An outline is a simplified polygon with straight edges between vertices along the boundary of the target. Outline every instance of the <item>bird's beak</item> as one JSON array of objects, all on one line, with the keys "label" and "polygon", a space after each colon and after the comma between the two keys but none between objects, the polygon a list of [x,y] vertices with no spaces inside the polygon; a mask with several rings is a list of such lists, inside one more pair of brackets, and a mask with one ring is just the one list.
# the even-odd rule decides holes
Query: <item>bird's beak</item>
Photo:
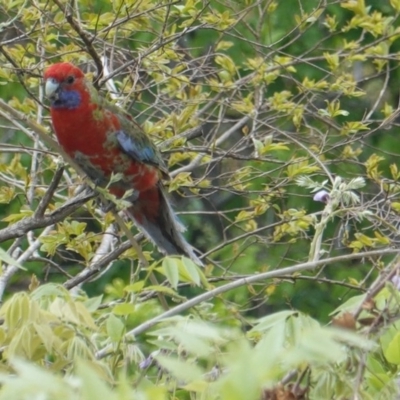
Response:
[{"label": "bird's beak", "polygon": [[54,78],[50,78],[46,80],[45,85],[45,94],[48,98],[53,99],[57,99],[58,95],[58,90],[60,86],[60,85]]}]

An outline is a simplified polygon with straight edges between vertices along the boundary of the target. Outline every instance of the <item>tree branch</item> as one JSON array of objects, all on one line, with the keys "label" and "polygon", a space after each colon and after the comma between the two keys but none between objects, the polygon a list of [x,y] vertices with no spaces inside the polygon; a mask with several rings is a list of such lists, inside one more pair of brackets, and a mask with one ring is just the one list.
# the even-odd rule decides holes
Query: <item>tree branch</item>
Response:
[{"label": "tree branch", "polygon": [[[216,288],[193,298],[145,322],[137,327],[126,333],[125,338],[136,336],[143,333],[165,319],[182,313],[203,302],[211,299],[221,294],[234,289],[257,282],[268,279],[277,278],[283,275],[287,275],[306,270],[312,270],[325,265],[340,262],[369,257],[375,257],[398,254],[399,249],[386,249],[382,250],[377,250],[361,253],[355,253],[300,264],[243,278],[237,280]],[[96,358],[100,359],[106,356],[112,352],[113,345],[108,345],[96,353]]]},{"label": "tree branch", "polygon": [[96,193],[92,192],[93,193],[85,193],[69,200],[62,206],[52,213],[41,216],[34,215],[31,217],[26,218],[13,224],[6,228],[0,230],[0,242],[20,237],[32,230],[42,228],[54,224],[63,220],[70,215],[88,201],[96,196]]}]

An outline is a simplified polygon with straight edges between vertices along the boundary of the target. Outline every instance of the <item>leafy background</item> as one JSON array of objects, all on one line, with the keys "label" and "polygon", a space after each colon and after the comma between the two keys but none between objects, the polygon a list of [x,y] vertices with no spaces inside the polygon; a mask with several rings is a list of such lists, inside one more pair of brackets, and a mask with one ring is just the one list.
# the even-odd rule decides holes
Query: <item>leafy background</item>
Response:
[{"label": "leafy background", "polygon": [[[398,62],[400,1],[291,1],[202,1],[1,1],[0,33],[0,215],[2,324],[0,328],[2,398],[50,398],[253,399],[392,399],[398,396],[399,337],[398,330],[398,215],[400,211],[398,156]],[[47,65],[64,60],[80,65],[105,97],[131,113],[162,150],[172,175],[167,187],[186,232],[187,240],[203,254],[204,271],[185,259],[161,256],[129,222],[102,211],[92,192],[82,191],[89,183],[54,142],[41,78]],[[143,248],[145,261],[131,244],[134,240]]]}]

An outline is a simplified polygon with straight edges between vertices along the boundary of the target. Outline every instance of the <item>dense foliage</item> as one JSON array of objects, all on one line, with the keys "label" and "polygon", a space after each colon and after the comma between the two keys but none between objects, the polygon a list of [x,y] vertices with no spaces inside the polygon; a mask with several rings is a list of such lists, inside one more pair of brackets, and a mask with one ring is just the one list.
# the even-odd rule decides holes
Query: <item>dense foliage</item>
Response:
[{"label": "dense foliage", "polygon": [[[400,0],[375,1],[257,0],[70,0],[0,0],[0,256],[1,262],[0,399],[241,399],[394,399],[399,396],[400,336],[399,310],[400,266],[397,252],[400,205],[400,172],[398,164]],[[165,183],[182,222],[187,227],[186,238],[202,255],[204,270],[182,257],[163,257],[123,215],[124,202],[116,201],[116,211],[105,212],[100,199],[109,195],[76,169],[54,140],[41,78],[45,67],[62,59],[82,67],[103,96],[128,111],[162,150],[172,178]]]}]

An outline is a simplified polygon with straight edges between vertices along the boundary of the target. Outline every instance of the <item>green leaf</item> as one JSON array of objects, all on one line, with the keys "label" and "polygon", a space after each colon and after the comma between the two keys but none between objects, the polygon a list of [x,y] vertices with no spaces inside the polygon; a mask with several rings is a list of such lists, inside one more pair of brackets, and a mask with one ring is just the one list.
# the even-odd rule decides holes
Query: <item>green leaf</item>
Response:
[{"label": "green leaf", "polygon": [[11,186],[1,186],[0,189],[0,203],[4,203],[7,204],[11,202],[11,201],[15,196],[15,188]]},{"label": "green leaf", "polygon": [[46,350],[50,353],[54,350],[53,347],[56,341],[58,350],[60,348],[61,340],[55,335],[54,334],[50,326],[49,325],[34,323],[33,326],[34,329],[41,340],[42,344],[45,346]]},{"label": "green leaf", "polygon": [[385,357],[387,361],[393,364],[400,365],[400,332],[395,335],[386,348],[383,348],[383,352]]},{"label": "green leaf", "polygon": [[85,307],[89,312],[93,312],[97,310],[101,304],[103,297],[103,295],[99,295],[101,296],[96,296],[88,299],[83,302],[85,303],[83,303]]},{"label": "green leaf", "polygon": [[174,357],[169,357],[158,355],[155,358],[159,364],[178,380],[187,383],[200,379],[205,372],[195,363],[190,363],[179,359]]},{"label": "green leaf", "polygon": [[224,358],[224,365],[227,369],[227,373],[222,376],[215,384],[218,392],[223,400],[241,400],[245,399],[252,400],[260,399],[260,395],[263,382],[269,381],[270,377],[265,373],[269,369],[264,367],[266,360],[265,354],[256,354],[255,349],[251,347],[247,341],[241,339],[236,341],[229,346],[227,355]]},{"label": "green leaf", "polygon": [[4,373],[0,373],[0,381],[2,385],[0,392],[0,400],[13,400],[46,398],[72,400],[74,399],[72,390],[68,386],[60,377],[52,374],[48,371],[24,360],[14,358],[11,363],[16,372],[16,376],[12,377],[8,374]]},{"label": "green leaf", "polygon": [[143,288],[145,283],[143,279],[132,284],[125,286],[124,289],[127,293],[136,293],[142,291]]},{"label": "green leaf", "polygon": [[200,286],[201,280],[200,281],[199,267],[190,259],[186,257],[182,257],[182,262],[179,266],[179,269],[181,273],[181,275],[185,277],[189,281],[194,283],[198,286]]},{"label": "green leaf", "polygon": [[167,278],[169,282],[173,289],[177,289],[177,288],[179,281],[179,262],[176,258],[167,256],[163,260],[162,265],[162,269],[164,274]]},{"label": "green leaf", "polygon": [[397,11],[395,12],[399,12],[400,10],[400,0],[390,0],[390,5]]},{"label": "green leaf", "polygon": [[299,338],[295,349],[287,355],[286,361],[294,367],[300,365],[305,362],[312,364],[317,363],[330,363],[343,362],[346,357],[346,352],[344,346],[336,342],[328,331],[321,328],[319,329],[313,329],[304,331]]},{"label": "green leaf", "polygon": [[314,165],[315,166],[309,165],[309,164],[308,160],[299,161],[293,160],[287,168],[286,173],[289,178],[293,178],[298,175],[306,174],[310,174],[314,172],[321,170],[318,166]]},{"label": "green leaf", "polygon": [[110,314],[108,318],[106,323],[107,333],[111,340],[111,341],[116,343],[120,342],[123,336],[125,330],[125,326],[123,322],[113,314]]},{"label": "green leaf", "polygon": [[113,314],[121,316],[128,315],[129,315],[135,312],[135,305],[131,303],[121,303],[123,304],[118,304],[112,309]]},{"label": "green leaf", "polygon": [[87,362],[82,361],[78,361],[76,368],[77,374],[80,379],[80,390],[82,394],[82,398],[85,400],[103,399],[112,400],[117,400],[117,395],[111,391],[111,389],[104,383],[104,379],[97,375],[91,365]]},{"label": "green leaf", "polygon": [[274,313],[258,320],[258,322],[249,332],[249,333],[254,332],[263,332],[269,329],[275,325],[287,320],[290,317],[298,313],[295,311],[282,311],[280,312]]},{"label": "green leaf", "polygon": [[26,271],[26,268],[25,268],[18,263],[14,258],[7,253],[4,249],[0,248],[0,260],[1,260],[5,263],[16,267],[25,271]]},{"label": "green leaf", "polygon": [[171,297],[175,297],[184,299],[184,297],[180,296],[177,291],[176,291],[171,288],[166,286],[156,285],[151,285],[146,287],[146,290],[151,291],[153,291],[170,295]]},{"label": "green leaf", "polygon": [[230,41],[219,41],[216,47],[216,51],[221,51],[226,50],[234,46],[234,43]]},{"label": "green leaf", "polygon": [[[254,356],[255,362],[261,364],[265,371],[272,373],[279,373],[280,368],[276,367],[281,359],[286,346],[287,349],[287,339],[291,339],[286,334],[286,325],[283,319],[279,323],[275,324],[265,333],[257,344],[254,349]],[[265,354],[268,354],[268,359],[265,358]],[[273,371],[269,370],[273,368]]]},{"label": "green leaf", "polygon": [[364,301],[366,296],[363,294],[361,295],[353,296],[338,307],[332,312],[329,315],[331,316],[344,311],[351,312],[359,308],[360,306]]},{"label": "green leaf", "polygon": [[37,300],[41,300],[50,298],[52,299],[56,297],[65,298],[69,298],[70,296],[69,292],[62,286],[58,284],[54,283],[48,283],[40,286],[31,293],[31,298]]}]

